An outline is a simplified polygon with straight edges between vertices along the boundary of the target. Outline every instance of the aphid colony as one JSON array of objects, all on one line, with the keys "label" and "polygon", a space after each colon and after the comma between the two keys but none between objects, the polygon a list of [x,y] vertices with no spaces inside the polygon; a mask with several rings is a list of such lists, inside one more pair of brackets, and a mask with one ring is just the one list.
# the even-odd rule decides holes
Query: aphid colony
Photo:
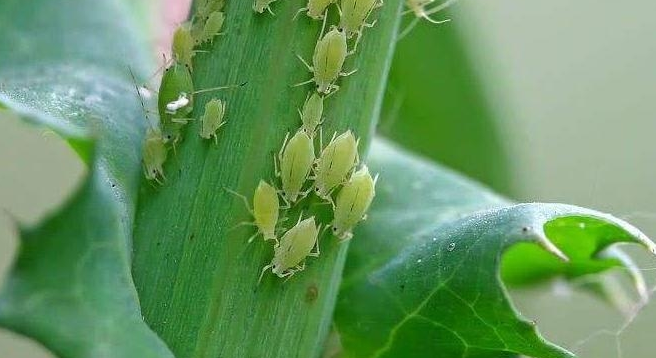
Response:
[{"label": "aphid colony", "polygon": [[[342,241],[351,240],[353,229],[366,215],[375,195],[376,178],[372,177],[366,165],[359,165],[358,148],[359,141],[350,129],[340,134],[334,133],[329,143],[323,147],[321,126],[323,122],[324,100],[339,89],[338,78],[348,76],[356,71],[344,72],[343,67],[347,56],[354,53],[362,35],[363,28],[374,26],[367,20],[373,10],[382,5],[382,0],[340,0],[338,6],[340,10],[340,22],[326,30],[328,7],[338,0],[309,0],[306,7],[299,10],[296,15],[304,13],[313,20],[323,20],[321,32],[313,53],[311,65],[298,56],[312,74],[312,78],[295,86],[313,84],[316,89],[308,94],[299,112],[301,124],[295,133],[287,133],[274,162],[276,176],[280,183],[280,189],[264,181],[260,182],[253,196],[253,210],[248,205],[248,201],[242,196],[254,220],[251,224],[257,228],[256,236],[261,234],[265,241],[274,241],[274,254],[270,263],[263,268],[260,280],[267,270],[280,277],[290,277],[305,268],[305,259],[310,256],[319,257],[319,240],[325,228],[330,228],[333,235]],[[325,226],[318,222],[319,216],[299,214],[296,224],[284,230],[279,223],[286,219],[287,213],[304,200],[325,202],[332,211],[332,220]],[[258,14],[268,10],[273,0],[256,0],[252,7]],[[349,51],[348,41],[355,37],[353,49]],[[319,149],[314,149],[318,137]]]},{"label": "aphid colony", "polygon": [[[181,139],[182,130],[186,124],[196,119],[191,117],[194,104],[194,95],[202,93],[237,87],[238,86],[225,86],[196,90],[192,80],[192,60],[198,51],[194,49],[205,43],[211,43],[215,36],[219,35],[224,22],[225,16],[222,11],[226,0],[205,0],[197,2],[196,11],[191,21],[178,26],[174,33],[171,50],[173,58],[165,62],[157,99],[157,107],[160,121],[156,123],[149,122],[143,148],[143,154],[144,174],[148,180],[154,180],[160,183],[165,177],[163,167],[168,155],[168,150],[176,145]],[[200,118],[200,125],[199,136],[204,139],[213,139],[217,143],[217,131],[225,122],[226,102],[217,98],[213,98],[204,106],[204,111]],[[144,88],[138,89],[139,95],[144,92]]]}]

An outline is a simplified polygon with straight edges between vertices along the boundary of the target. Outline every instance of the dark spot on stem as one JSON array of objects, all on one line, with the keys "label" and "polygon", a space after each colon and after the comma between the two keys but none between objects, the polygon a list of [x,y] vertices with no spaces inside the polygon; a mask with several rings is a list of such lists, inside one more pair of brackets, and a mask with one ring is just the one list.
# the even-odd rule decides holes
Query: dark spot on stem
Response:
[{"label": "dark spot on stem", "polygon": [[308,303],[313,303],[317,299],[319,295],[319,291],[317,286],[314,284],[310,284],[307,288],[305,297],[305,301]]}]

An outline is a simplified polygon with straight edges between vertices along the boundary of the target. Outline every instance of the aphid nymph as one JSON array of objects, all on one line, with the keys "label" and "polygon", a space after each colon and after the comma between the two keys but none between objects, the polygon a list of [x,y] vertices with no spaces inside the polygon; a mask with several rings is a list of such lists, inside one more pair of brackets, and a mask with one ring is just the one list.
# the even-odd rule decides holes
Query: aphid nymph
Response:
[{"label": "aphid nymph", "polygon": [[204,20],[208,18],[211,13],[222,10],[225,4],[225,0],[201,0],[196,2],[197,3],[194,18]]},{"label": "aphid nymph", "polygon": [[186,23],[177,27],[173,35],[172,50],[173,56],[176,62],[186,66],[190,69],[192,68],[192,58],[194,54],[193,48],[194,46],[194,40],[191,33],[191,27]]},{"label": "aphid nymph", "polygon": [[166,179],[164,173],[163,166],[167,158],[167,150],[164,139],[158,124],[152,123],[148,117],[148,113],[141,93],[141,88],[136,83],[136,79],[131,69],[128,68],[131,76],[143,111],[148,125],[142,148],[142,157],[144,176],[149,180],[154,180],[161,184],[161,179]]},{"label": "aphid nymph", "polygon": [[[271,269],[272,273],[281,278],[293,276],[297,272],[301,271],[305,269],[305,259],[309,256],[318,257],[320,253],[318,243],[318,239],[320,228],[316,226],[314,216],[304,220],[299,217],[299,222],[282,236],[280,240],[280,244],[274,247],[274,256],[271,262],[263,268],[260,277],[260,281],[267,269]],[[316,246],[316,251],[312,251]]]},{"label": "aphid nymph", "polygon": [[272,11],[269,5],[277,0],[255,0],[254,4],[253,5],[253,10],[258,13],[263,13],[266,9],[270,14],[275,15]]},{"label": "aphid nymph", "polygon": [[280,171],[278,171],[278,165],[276,162],[276,174],[281,178],[283,197],[288,205],[295,203],[300,198],[304,197],[309,192],[303,192],[302,189],[306,181],[315,159],[313,140],[302,130],[298,130],[296,134],[288,141],[288,134],[278,155],[278,160],[280,163]]},{"label": "aphid nymph", "polygon": [[161,80],[158,99],[158,110],[163,134],[166,139],[175,143],[179,138],[181,128],[190,120],[189,116],[193,109],[193,97],[195,94],[237,87],[238,86],[223,86],[199,90],[194,90],[191,74],[185,65],[175,62],[166,69]]},{"label": "aphid nymph", "polygon": [[375,25],[375,21],[372,23],[366,23],[367,19],[374,9],[383,5],[383,0],[341,0],[341,6],[340,23],[339,27],[345,32],[347,38],[351,38],[357,34],[356,47],[364,27],[372,27]]},{"label": "aphid nymph", "polygon": [[366,166],[363,166],[360,170],[356,171],[340,191],[337,197],[334,213],[334,218],[330,228],[336,237],[346,241],[352,237],[351,231],[357,223],[364,219],[371,203],[375,195],[375,185],[378,178],[372,178]]},{"label": "aphid nymph", "polygon": [[157,129],[148,127],[143,147],[143,154],[144,175],[149,180],[154,180],[161,184],[162,183],[161,179],[166,179],[164,175],[163,165],[167,158],[167,149],[161,132]]},{"label": "aphid nymph", "polygon": [[313,79],[294,85],[298,86],[310,83],[315,82],[318,92],[327,95],[339,89],[339,85],[334,84],[339,76],[347,76],[357,71],[356,70],[346,73],[342,72],[342,68],[345,60],[348,53],[346,35],[343,31],[333,26],[316,44],[313,57],[313,66],[310,66],[299,54],[297,56],[313,75]]},{"label": "aphid nymph", "polygon": [[226,123],[223,119],[225,115],[226,106],[224,101],[215,98],[209,101],[205,106],[205,110],[201,118],[201,125],[200,136],[205,139],[209,139],[214,137],[215,143],[217,142],[217,130]]},{"label": "aphid nymph", "polygon": [[331,192],[339,185],[343,183],[356,164],[358,157],[358,141],[350,130],[349,130],[336,137],[334,135],[330,142],[322,151],[320,156],[317,161],[314,172],[314,185],[316,195],[332,203]]},{"label": "aphid nymph", "polygon": [[224,23],[225,19],[225,13],[218,11],[216,11],[211,13],[205,22],[199,34],[195,38],[195,43],[200,44],[206,42],[211,42],[215,36],[219,35]]},{"label": "aphid nymph", "polygon": [[327,7],[338,0],[308,0],[307,6],[303,8],[299,9],[295,17],[300,13],[306,11],[307,16],[315,20],[320,20],[324,19]]},{"label": "aphid nymph", "polygon": [[253,217],[255,221],[245,224],[252,224],[256,226],[258,231],[248,239],[249,244],[258,234],[262,234],[264,240],[273,240],[278,243],[275,232],[279,217],[279,204],[277,189],[261,179],[254,193],[253,198],[253,209],[250,208],[246,197],[231,190],[225,189],[229,192],[239,197],[243,200],[246,207]]},{"label": "aphid nymph", "polygon": [[299,113],[301,117],[302,123],[302,127],[308,136],[313,137],[315,133],[317,127],[321,124],[322,120],[323,110],[323,97],[315,92],[308,95],[302,109]]}]

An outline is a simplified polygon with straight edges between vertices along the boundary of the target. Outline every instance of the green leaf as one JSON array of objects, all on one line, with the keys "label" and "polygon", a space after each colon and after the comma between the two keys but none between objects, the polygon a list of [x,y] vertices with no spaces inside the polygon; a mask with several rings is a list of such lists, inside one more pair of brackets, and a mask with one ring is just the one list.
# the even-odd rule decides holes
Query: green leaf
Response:
[{"label": "green leaf", "polygon": [[595,273],[620,264],[617,260],[604,258],[603,251],[618,242],[638,243],[656,254],[656,246],[635,228],[609,215],[573,206],[558,204],[512,204],[492,194],[487,190],[445,169],[407,154],[383,142],[373,146],[370,159],[371,170],[380,172],[378,194],[368,220],[356,233],[351,246],[335,315],[346,357],[374,357],[425,356],[429,352],[448,357],[506,357],[518,354],[541,358],[574,356],[570,353],[544,340],[537,332],[536,324],[521,317],[513,307],[500,276],[501,255],[508,251],[508,265],[518,265],[530,271],[532,257],[520,257],[527,249],[534,255],[548,256],[554,266],[541,270],[550,276]]},{"label": "green leaf", "polygon": [[89,165],[89,172],[84,182],[58,212],[51,215],[34,227],[20,228],[20,250],[0,295],[0,324],[37,340],[61,357],[72,358],[105,357],[173,357],[168,349],[143,321],[130,270],[131,233],[138,180],[141,174],[140,163],[141,140],[145,122],[128,70],[128,65],[142,78],[148,69],[143,43],[122,2],[105,0],[38,0],[32,1],[6,0],[0,3],[0,62],[0,103],[33,124],[55,131],[69,142]]},{"label": "green leaf", "polygon": [[[485,52],[475,48],[463,35],[467,32],[478,33],[473,20],[464,7],[456,4],[447,10],[438,14],[439,18],[451,18],[452,22],[436,25],[423,20],[405,37],[397,44],[385,98],[380,128],[381,134],[406,148],[440,162],[489,185],[499,192],[506,193],[511,189],[511,174],[508,155],[501,129],[500,110],[504,106],[494,101],[504,100],[503,91],[495,91],[493,99],[485,87],[486,83],[498,84],[488,66],[478,65],[485,62]],[[413,15],[405,15],[404,27],[413,20]],[[457,7],[464,8],[456,12]]]},{"label": "green leaf", "polygon": [[[226,124],[218,133],[218,142],[200,139],[198,120],[184,127],[183,139],[165,165],[166,181],[162,186],[142,185],[136,219],[133,272],[146,320],[179,357],[317,357],[329,329],[347,247],[328,234],[321,237],[321,257],[308,259],[306,270],[285,281],[267,273],[258,286],[260,270],[272,260],[272,244],[259,237],[249,245],[246,240],[255,232],[251,226],[235,227],[238,223],[252,220],[241,199],[226,192],[225,187],[240,193],[250,200],[260,178],[280,186],[274,175],[273,159],[280,149],[287,132],[293,133],[302,125],[296,109],[301,108],[308,93],[315,90],[313,86],[291,87],[312,77],[295,55],[310,60],[323,24],[302,14],[293,20],[303,1],[276,1],[271,5],[276,15],[253,13],[251,1],[226,1],[226,18],[222,36],[217,36],[212,43],[200,47],[193,64],[194,87],[198,90],[224,85],[247,83],[238,89],[196,95],[193,117],[198,119],[205,105],[213,96],[227,101]],[[339,79],[340,90],[325,100],[323,135],[325,145],[336,130],[340,133],[350,128],[360,139],[360,153],[365,154],[379,113],[394,46],[402,0],[389,0],[370,17],[377,20],[375,27],[365,29],[356,54],[347,58],[343,71],[359,70],[354,74]],[[301,210],[304,216],[316,215],[320,222],[329,224],[330,205],[320,205],[312,196],[287,214],[286,228],[295,223]],[[327,28],[338,21],[336,8],[332,4]]]}]

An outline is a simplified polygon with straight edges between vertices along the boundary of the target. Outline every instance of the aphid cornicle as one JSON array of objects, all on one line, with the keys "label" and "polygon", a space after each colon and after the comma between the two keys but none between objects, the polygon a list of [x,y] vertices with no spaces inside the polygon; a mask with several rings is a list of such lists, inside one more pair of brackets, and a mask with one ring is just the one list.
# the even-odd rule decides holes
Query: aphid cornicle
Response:
[{"label": "aphid cornicle", "polygon": [[342,68],[348,52],[346,36],[344,32],[334,26],[316,43],[313,58],[313,66],[310,66],[301,56],[297,56],[313,75],[313,79],[294,85],[297,86],[313,82],[316,84],[318,92],[327,95],[339,89],[335,83],[339,76],[347,76],[357,71],[356,70],[346,73],[342,72]]},{"label": "aphid cornicle", "polygon": [[273,15],[273,13],[269,5],[277,0],[255,0],[254,4],[253,5],[253,10],[258,13],[262,13],[266,10]]},{"label": "aphid cornicle", "polygon": [[225,102],[216,98],[209,101],[205,106],[205,110],[201,118],[201,123],[200,136],[205,139],[209,139],[214,137],[215,143],[217,142],[217,130],[226,123],[223,120],[225,114],[226,108]]},{"label": "aphid cornicle", "polygon": [[323,97],[316,93],[309,94],[303,106],[303,109],[299,113],[301,117],[303,130],[309,135],[307,136],[313,137],[315,133],[317,126],[321,124],[322,120],[323,110]]},{"label": "aphid cornicle", "polygon": [[334,214],[334,218],[331,227],[333,234],[342,240],[346,240],[352,237],[351,231],[357,223],[364,219],[371,203],[375,195],[375,185],[378,177],[372,178],[366,166],[363,166],[360,170],[356,171],[342,188],[337,196]]},{"label": "aphid cornicle", "polygon": [[338,185],[343,183],[356,164],[358,156],[358,146],[359,140],[356,140],[352,132],[349,130],[336,137],[334,135],[331,142],[323,149],[315,167],[314,174],[314,186],[316,195],[332,203],[331,193]]},{"label": "aphid cornicle", "polygon": [[251,223],[244,223],[255,225],[258,231],[254,235],[249,238],[248,243],[252,242],[257,235],[262,234],[264,240],[273,240],[277,242],[276,234],[275,232],[279,216],[279,210],[280,208],[277,189],[261,179],[254,193],[253,198],[253,209],[251,209],[246,198],[242,195],[231,190],[227,189],[226,190],[242,199],[247,209],[253,217],[254,221]]},{"label": "aphid cornicle", "polygon": [[301,190],[306,181],[315,159],[313,140],[302,130],[298,130],[296,134],[290,139],[286,137],[278,157],[280,164],[280,171],[278,172],[276,163],[277,175],[281,177],[283,197],[288,205],[295,203],[300,198],[304,197],[308,193]]},{"label": "aphid cornicle", "polygon": [[167,157],[167,149],[165,145],[165,142],[160,131],[149,127],[147,130],[145,140],[143,146],[143,161],[145,177],[149,180],[154,180],[161,184],[161,179],[165,179],[163,167]]},{"label": "aphid cornicle", "polygon": [[313,19],[318,20],[324,19],[327,7],[338,0],[308,0],[307,6],[298,10],[297,15],[302,12],[306,11],[307,16]]},{"label": "aphid cornicle", "polygon": [[[263,268],[260,277],[260,281],[267,269],[271,269],[272,273],[281,278],[290,277],[296,273],[305,269],[305,259],[309,256],[318,257],[320,253],[318,243],[318,239],[320,228],[316,226],[314,216],[301,221],[299,216],[299,222],[281,237],[279,245],[274,247],[274,256],[271,262]],[[316,245],[316,252],[312,251]]]},{"label": "aphid cornicle", "polygon": [[179,26],[174,32],[172,44],[172,53],[175,61],[183,65],[186,65],[190,70],[192,67],[192,58],[194,54],[193,48],[195,43],[191,31],[190,25],[185,23]]}]

